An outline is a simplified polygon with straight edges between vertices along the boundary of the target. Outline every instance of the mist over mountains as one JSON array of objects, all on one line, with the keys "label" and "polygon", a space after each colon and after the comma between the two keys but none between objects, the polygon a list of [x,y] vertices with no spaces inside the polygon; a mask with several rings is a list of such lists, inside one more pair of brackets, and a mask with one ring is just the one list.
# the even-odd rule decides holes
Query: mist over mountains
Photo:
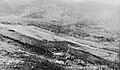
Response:
[{"label": "mist over mountains", "polygon": [[60,0],[46,0],[48,1],[44,0],[25,0],[27,1],[21,0],[22,1],[11,0],[11,2],[7,0],[0,0],[1,1],[0,4],[0,15],[2,16],[9,15],[13,14],[11,15],[19,15],[25,12],[25,9],[29,7],[29,8],[32,7],[30,8],[35,7],[42,7],[43,5],[47,5],[46,6],[50,4],[52,4],[58,8],[60,8],[63,12],[64,10],[64,14],[69,15],[71,17],[79,19],[85,19],[93,21],[95,21],[95,23],[100,24],[98,23],[102,24],[106,24],[110,23],[110,24],[112,23],[119,24],[119,17],[117,15],[119,10],[118,9],[119,7],[113,5],[101,3],[99,3],[95,1],[91,1],[87,0],[82,2],[75,2]]},{"label": "mist over mountains", "polygon": [[[85,1],[81,2],[77,2],[79,3],[72,2],[72,3],[68,1],[58,0],[46,0],[48,1],[44,0],[24,0],[26,1],[22,0],[16,0],[18,1],[14,0],[10,0],[12,1],[6,0],[1,0],[0,4],[1,2],[0,6],[1,4],[1,8],[2,6],[5,7],[7,7],[7,5],[12,8],[14,9],[16,6],[16,8],[19,7],[19,9],[23,7],[25,8],[28,7],[37,7],[35,6],[39,7],[43,5],[52,4],[56,5],[63,8],[72,8],[76,9],[76,7],[78,11],[80,7],[81,8],[85,8],[81,10],[83,10],[87,8],[88,10],[88,8],[95,11],[99,9],[102,11],[102,8],[106,8],[104,9],[111,8],[111,9],[113,8],[111,7],[116,8],[116,6],[114,7],[112,4],[111,6],[108,4],[100,3],[93,1],[88,1],[90,0],[83,2]],[[7,8],[3,8],[5,9]]]},{"label": "mist over mountains", "polygon": [[0,15],[3,15],[10,12],[11,10],[11,8],[9,4],[5,1],[4,0],[0,0]]}]

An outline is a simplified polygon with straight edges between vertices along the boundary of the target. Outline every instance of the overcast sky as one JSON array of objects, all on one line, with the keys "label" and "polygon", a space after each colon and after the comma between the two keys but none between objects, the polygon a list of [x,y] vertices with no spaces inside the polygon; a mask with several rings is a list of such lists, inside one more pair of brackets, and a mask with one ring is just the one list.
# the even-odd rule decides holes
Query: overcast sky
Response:
[{"label": "overcast sky", "polygon": [[[114,5],[120,5],[120,0],[64,0],[62,1],[69,2],[78,2],[76,3],[80,2],[91,1],[95,1],[101,3],[109,4]],[[19,5],[28,3],[32,1],[35,1],[33,0],[4,0],[7,1],[10,3],[15,3]],[[48,0],[46,0],[46,1],[47,1]]]},{"label": "overcast sky", "polygon": [[120,0],[63,0],[67,2],[68,2],[72,1],[70,2],[82,2],[89,1],[93,1],[101,3],[109,4],[114,5],[120,5]]},{"label": "overcast sky", "polygon": [[[20,5],[26,4],[35,0],[4,0],[7,1],[9,4],[14,3]],[[46,1],[47,1],[48,0],[46,0]]]}]

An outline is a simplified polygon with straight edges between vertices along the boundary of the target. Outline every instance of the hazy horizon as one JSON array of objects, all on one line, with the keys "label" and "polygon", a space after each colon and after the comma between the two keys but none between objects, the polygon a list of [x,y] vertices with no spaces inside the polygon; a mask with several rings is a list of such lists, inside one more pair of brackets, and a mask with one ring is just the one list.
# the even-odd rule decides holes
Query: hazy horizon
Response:
[{"label": "hazy horizon", "polygon": [[[73,16],[71,17],[75,16],[84,18],[82,17],[85,17],[90,18],[91,20],[95,18],[95,20],[99,20],[101,24],[103,20],[104,21],[106,22],[102,24],[106,24],[105,23],[107,24],[103,26],[107,27],[108,27],[108,26],[113,29],[115,29],[117,27],[118,30],[120,23],[119,25],[119,20],[120,16],[116,16],[119,15],[120,1],[120,0],[45,0],[47,1],[43,0],[2,0],[0,1],[5,1],[1,6],[0,11],[1,9],[0,13],[1,13],[0,15],[6,14],[11,14],[12,12],[12,15],[17,14],[15,13],[19,14],[24,13],[25,8],[30,7],[28,6],[32,7],[37,5],[40,6],[41,6],[45,4],[46,5],[50,3],[53,3],[53,5],[55,4],[56,6],[65,8],[65,9],[69,10],[67,13],[71,13],[69,14]],[[71,8],[74,10],[70,10],[67,8]],[[5,4],[6,1],[7,4]],[[114,23],[114,27],[113,25]],[[7,5],[8,4],[10,5]],[[10,10],[10,13],[9,12]]]},{"label": "hazy horizon", "polygon": [[[100,3],[113,5],[115,6],[119,6],[120,4],[120,0],[61,0],[67,3],[72,2],[73,3],[77,3],[91,1]],[[3,0],[9,3],[10,5],[14,4],[21,5],[27,4],[33,1],[36,1],[34,0]],[[56,1],[57,1],[58,0],[56,0]]]}]

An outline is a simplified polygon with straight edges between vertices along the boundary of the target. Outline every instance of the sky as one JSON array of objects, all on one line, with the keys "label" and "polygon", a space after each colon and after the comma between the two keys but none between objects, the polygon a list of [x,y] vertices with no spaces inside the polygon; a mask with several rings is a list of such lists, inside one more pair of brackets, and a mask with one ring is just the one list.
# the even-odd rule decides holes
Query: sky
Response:
[{"label": "sky", "polygon": [[[76,3],[80,2],[91,1],[95,1],[101,3],[109,4],[114,5],[120,5],[120,0],[64,0],[62,1],[69,2],[78,2]],[[28,3],[32,1],[35,1],[33,0],[4,0],[7,1],[10,3],[15,3],[19,5]],[[48,0],[46,0],[46,1],[47,1]]]},{"label": "sky", "polygon": [[94,1],[99,3],[102,3],[114,5],[120,5],[120,0],[63,0],[66,2],[78,2],[76,3],[81,2],[90,1]]},{"label": "sky", "polygon": [[14,3],[15,4],[19,5],[23,5],[33,1],[35,0],[3,0],[9,3],[10,4]]},{"label": "sky", "polygon": [[[95,2],[107,4],[114,5],[116,7],[117,5],[119,9],[120,5],[120,0],[63,0],[64,2],[69,3],[69,2],[73,3],[77,3],[89,1],[95,1]],[[3,0],[7,2],[11,5],[11,6],[15,4],[20,5],[26,4],[35,0]],[[117,19],[112,21],[114,22],[115,20],[116,25],[115,23],[114,26],[113,25],[112,23],[111,25],[111,29],[112,27],[115,27],[115,28],[118,27],[120,29],[119,27],[120,27],[119,21],[119,19],[120,17],[116,18],[118,17],[114,18],[113,16],[113,19]],[[110,27],[110,23],[109,26],[107,25],[104,27]],[[104,15],[107,17],[109,16]],[[49,0],[46,0],[47,1]],[[119,13],[118,14],[119,16]],[[114,15],[114,14],[113,13],[113,15]],[[117,23],[118,23],[118,24],[117,25]],[[43,1],[44,1],[44,0],[43,0]],[[119,26],[118,26],[118,25],[119,25]],[[114,28],[113,28],[113,29],[114,29]]]}]

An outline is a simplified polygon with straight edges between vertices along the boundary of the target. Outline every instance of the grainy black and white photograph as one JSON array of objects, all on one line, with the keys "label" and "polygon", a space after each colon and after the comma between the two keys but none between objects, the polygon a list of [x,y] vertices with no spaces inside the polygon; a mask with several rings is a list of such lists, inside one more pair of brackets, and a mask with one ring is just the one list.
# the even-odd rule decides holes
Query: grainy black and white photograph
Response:
[{"label": "grainy black and white photograph", "polygon": [[0,70],[120,70],[120,60],[119,62],[120,51],[119,46],[120,48],[120,0],[0,0]]}]

